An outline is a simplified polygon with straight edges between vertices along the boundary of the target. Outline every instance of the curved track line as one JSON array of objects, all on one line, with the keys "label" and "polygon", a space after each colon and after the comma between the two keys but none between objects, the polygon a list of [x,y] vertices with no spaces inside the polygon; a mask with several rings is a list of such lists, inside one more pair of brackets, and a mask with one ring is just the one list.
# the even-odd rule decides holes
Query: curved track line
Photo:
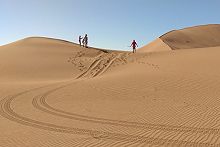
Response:
[{"label": "curved track line", "polygon": [[49,105],[46,101],[47,96],[48,96],[52,93],[60,89],[64,88],[63,86],[49,91],[40,96],[34,98],[32,103],[36,109],[58,116],[70,119],[74,119],[76,120],[89,122],[94,123],[105,124],[117,126],[131,127],[136,128],[151,129],[158,130],[171,131],[186,132],[210,134],[220,134],[220,129],[201,128],[182,126],[165,125],[157,124],[143,123],[133,122],[118,120],[108,119],[95,117],[87,116],[69,112],[64,111],[53,107]]},{"label": "curved track line", "polygon": [[[0,101],[0,114],[4,117],[12,121],[28,126],[40,129],[62,133],[66,133],[84,135],[94,136],[99,139],[107,139],[116,141],[135,142],[145,143],[158,145],[159,144],[169,143],[170,144],[185,144],[193,146],[204,146],[211,145],[208,143],[202,143],[186,141],[180,141],[169,139],[164,139],[149,137],[140,136],[132,135],[128,135],[124,134],[107,132],[94,130],[85,129],[79,128],[67,127],[53,124],[39,121],[24,117],[15,112],[11,107],[11,103],[16,100],[19,96],[26,94],[35,90],[31,89],[33,90],[28,90],[17,94],[13,96],[7,97],[4,99]],[[60,87],[64,87],[67,85],[64,85]],[[36,89],[40,89],[41,87],[40,88],[36,88]],[[56,90],[58,89],[57,87]]]},{"label": "curved track line", "polygon": [[11,102],[15,100],[18,96],[25,94],[26,93],[22,93],[22,94],[17,95],[3,99],[0,103],[1,107],[0,111],[2,116],[6,117],[8,119],[21,124],[24,125],[40,129],[62,133],[66,133],[84,135],[94,136],[99,139],[107,139],[117,141],[135,142],[139,142],[141,143],[145,142],[149,144],[157,144],[155,145],[167,143],[172,144],[185,144],[193,146],[204,146],[211,145],[208,143],[201,143],[185,141],[181,141],[165,139],[156,138],[140,136],[130,135],[121,134],[117,133],[104,132],[95,130],[84,129],[78,128],[69,127],[61,126],[49,123],[37,121],[29,118],[24,117],[14,112],[10,105],[11,105]]}]

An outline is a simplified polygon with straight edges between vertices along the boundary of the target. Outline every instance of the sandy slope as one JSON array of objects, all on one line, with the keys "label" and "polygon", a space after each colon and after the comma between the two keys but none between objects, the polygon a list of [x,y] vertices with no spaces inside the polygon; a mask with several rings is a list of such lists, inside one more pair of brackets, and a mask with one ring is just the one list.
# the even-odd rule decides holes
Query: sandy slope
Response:
[{"label": "sandy slope", "polygon": [[[41,81],[46,82],[44,81],[64,80],[69,79],[74,77],[73,73],[74,74],[79,74],[81,69],[82,70],[85,68],[83,64],[87,65],[90,61],[86,60],[98,55],[100,51],[93,49],[86,51],[85,49],[78,47],[78,45],[68,42],[60,40],[56,40],[44,38],[31,37],[5,46],[0,47],[0,65],[1,63],[0,69],[1,71],[0,76],[1,80],[11,81],[15,82],[16,81]],[[82,56],[85,61],[85,63],[78,62],[77,68],[74,68],[72,64],[65,64],[70,61],[69,57],[73,57],[75,56]],[[83,56],[84,51],[88,52],[86,56]],[[80,58],[76,58],[76,60]]]},{"label": "sandy slope", "polygon": [[178,30],[174,30],[167,33],[161,36],[155,40],[145,46],[142,47],[137,50],[139,52],[154,52],[171,50],[182,49],[202,48],[207,47],[215,47],[220,46],[220,25],[218,24],[212,24],[210,25],[204,25],[191,27]]},{"label": "sandy slope", "polygon": [[145,51],[135,54],[127,52],[111,51],[105,51],[97,49],[85,49],[69,42],[58,40],[43,38],[29,38],[1,47],[0,48],[0,61],[1,65],[0,82],[0,106],[0,147],[40,147],[46,147],[50,146],[57,147],[63,146],[67,147],[80,146],[107,146],[111,147],[132,146],[219,146],[220,140],[220,122],[219,118],[220,110],[220,103],[219,99],[220,91],[220,70],[218,66],[220,62],[220,47],[210,47],[182,50],[165,50],[157,52],[145,53]]},{"label": "sandy slope", "polygon": [[175,30],[167,33],[161,36],[160,39],[173,49],[183,49],[194,48],[213,47],[220,46],[220,25],[218,24],[213,24],[211,25],[205,25],[192,27],[179,30]]},{"label": "sandy slope", "polygon": [[159,38],[157,38],[157,39],[153,41],[145,46],[142,47],[137,50],[137,52],[154,52],[167,51],[172,50],[167,44],[163,42],[164,41]]}]

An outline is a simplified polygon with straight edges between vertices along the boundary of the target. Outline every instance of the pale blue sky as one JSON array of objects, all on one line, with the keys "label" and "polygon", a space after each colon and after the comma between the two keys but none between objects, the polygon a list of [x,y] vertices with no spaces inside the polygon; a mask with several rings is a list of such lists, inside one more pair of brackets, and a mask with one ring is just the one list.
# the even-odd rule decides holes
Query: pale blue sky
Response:
[{"label": "pale blue sky", "polygon": [[136,39],[140,46],[144,45],[170,30],[191,26],[203,24],[216,24],[220,23],[220,0],[0,0],[0,45],[6,44],[26,37],[35,36],[43,36],[62,39],[77,42],[78,36],[87,33],[89,37],[90,45],[95,47],[128,50],[128,47],[133,39]]}]

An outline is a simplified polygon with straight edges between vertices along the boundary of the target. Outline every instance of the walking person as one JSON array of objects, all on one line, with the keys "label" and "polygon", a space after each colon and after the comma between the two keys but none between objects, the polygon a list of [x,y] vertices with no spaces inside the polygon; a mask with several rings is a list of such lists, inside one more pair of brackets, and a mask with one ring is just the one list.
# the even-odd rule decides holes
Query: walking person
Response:
[{"label": "walking person", "polygon": [[137,52],[136,51],[136,47],[138,47],[138,45],[134,39],[133,42],[132,42],[130,47],[134,48],[133,49],[133,53]]},{"label": "walking person", "polygon": [[80,48],[82,45],[82,39],[83,39],[80,34],[79,38],[79,42]]},{"label": "walking person", "polygon": [[88,48],[88,35],[86,33],[85,36],[83,39],[83,46],[87,48]]}]

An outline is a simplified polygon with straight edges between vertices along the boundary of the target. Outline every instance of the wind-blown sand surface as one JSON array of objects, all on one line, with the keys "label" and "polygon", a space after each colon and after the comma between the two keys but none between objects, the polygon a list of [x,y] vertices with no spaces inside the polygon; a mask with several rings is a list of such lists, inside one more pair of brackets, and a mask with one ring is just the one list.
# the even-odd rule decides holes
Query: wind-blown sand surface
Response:
[{"label": "wind-blown sand surface", "polygon": [[[171,32],[159,38],[152,43],[138,50],[137,55],[129,52],[103,50],[92,48],[84,49],[75,44],[65,41],[53,39],[36,37],[28,38],[0,47],[0,133],[0,147],[48,147],[107,146],[111,147],[134,146],[220,146],[220,70],[219,66],[220,60],[220,40],[215,32],[220,29],[220,25],[206,25]],[[182,42],[183,38],[181,34],[187,34],[188,45]],[[216,34],[216,38],[205,41],[208,37]],[[195,35],[200,31],[197,40]],[[188,40],[192,34],[195,36]]]}]

